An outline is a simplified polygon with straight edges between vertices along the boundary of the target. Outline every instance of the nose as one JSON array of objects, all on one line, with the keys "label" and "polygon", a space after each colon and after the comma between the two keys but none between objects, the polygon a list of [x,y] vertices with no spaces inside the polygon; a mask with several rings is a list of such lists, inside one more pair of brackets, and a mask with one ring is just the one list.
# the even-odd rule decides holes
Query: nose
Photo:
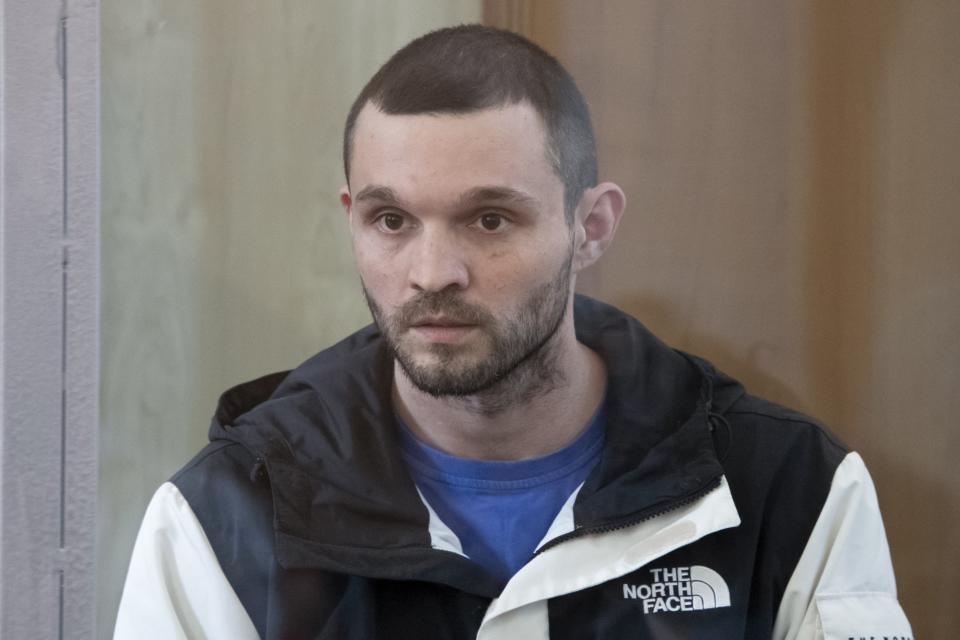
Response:
[{"label": "nose", "polygon": [[459,248],[455,240],[442,230],[425,230],[416,241],[411,261],[409,276],[410,286],[419,291],[438,291],[451,287],[463,289],[469,285],[469,273],[464,254]]}]

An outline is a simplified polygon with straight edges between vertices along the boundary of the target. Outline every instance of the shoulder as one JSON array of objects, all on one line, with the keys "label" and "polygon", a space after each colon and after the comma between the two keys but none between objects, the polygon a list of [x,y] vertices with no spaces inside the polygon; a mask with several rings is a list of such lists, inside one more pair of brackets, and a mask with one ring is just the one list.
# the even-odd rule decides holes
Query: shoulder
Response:
[{"label": "shoulder", "polygon": [[225,440],[218,440],[208,444],[170,478],[170,482],[182,490],[197,484],[205,484],[213,482],[226,486],[240,484],[242,479],[250,476],[256,463],[256,456],[239,443]]},{"label": "shoulder", "polygon": [[265,587],[277,570],[274,528],[274,506],[268,478],[256,456],[241,444],[229,441],[214,441],[208,445],[170,479],[169,485],[176,487],[196,519],[222,572],[245,609],[261,628],[268,598]]},{"label": "shoulder", "polygon": [[846,460],[860,460],[824,426],[809,416],[751,395],[743,395],[724,414],[726,425],[715,428],[715,439],[732,495],[743,522],[742,532],[746,532],[761,545],[772,545],[765,551],[779,558],[787,566],[792,566],[800,556],[816,523],[821,516],[836,481],[838,471]]},{"label": "shoulder", "polygon": [[[802,413],[756,396],[745,394],[723,414],[729,424],[728,445],[732,462],[747,466],[753,476],[784,475],[804,478],[810,482],[830,482],[836,469],[849,454],[851,450],[819,421]],[[737,469],[727,468],[728,473]]]},{"label": "shoulder", "polygon": [[273,512],[271,491],[266,474],[262,473],[256,456],[239,443],[227,441],[216,441],[207,445],[170,479],[170,484],[176,487],[188,504],[203,528],[218,556],[225,545],[232,545],[239,536],[258,547],[272,546],[273,532],[272,526]]}]

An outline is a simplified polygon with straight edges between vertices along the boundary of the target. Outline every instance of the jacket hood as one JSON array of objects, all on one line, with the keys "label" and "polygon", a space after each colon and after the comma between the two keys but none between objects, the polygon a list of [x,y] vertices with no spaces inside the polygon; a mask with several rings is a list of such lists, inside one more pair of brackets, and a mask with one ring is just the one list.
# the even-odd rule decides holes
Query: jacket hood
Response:
[{"label": "jacket hood", "polygon": [[[305,362],[294,371],[273,374],[233,388],[222,395],[210,429],[210,440],[242,443],[265,469],[273,496],[279,562],[287,567],[316,567],[362,573],[389,578],[408,579],[413,575],[450,582],[440,574],[449,571],[450,557],[444,563],[430,547],[427,512],[400,456],[391,397],[393,360],[379,332],[372,324]],[[712,425],[743,393],[742,387],[701,360],[669,348],[631,317],[610,306],[578,295],[574,307],[577,338],[600,355],[607,367],[606,436],[601,461],[588,478],[573,507],[576,528],[613,526],[629,518],[638,519],[705,491],[723,474],[716,450]],[[474,564],[462,558],[462,580],[473,593],[496,594],[499,587]],[[387,562],[402,555],[405,562]]]}]

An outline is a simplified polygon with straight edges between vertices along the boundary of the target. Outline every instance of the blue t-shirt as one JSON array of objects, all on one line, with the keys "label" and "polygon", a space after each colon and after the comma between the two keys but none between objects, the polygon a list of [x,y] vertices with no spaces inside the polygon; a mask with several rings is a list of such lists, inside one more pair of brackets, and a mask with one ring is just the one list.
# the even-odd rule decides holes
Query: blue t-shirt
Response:
[{"label": "blue t-shirt", "polygon": [[441,519],[457,536],[466,555],[505,582],[530,559],[562,506],[588,475],[600,458],[604,432],[602,404],[582,434],[560,450],[542,457],[518,461],[490,461],[461,458],[445,453],[418,440],[399,419],[403,455],[414,481],[427,501]]}]

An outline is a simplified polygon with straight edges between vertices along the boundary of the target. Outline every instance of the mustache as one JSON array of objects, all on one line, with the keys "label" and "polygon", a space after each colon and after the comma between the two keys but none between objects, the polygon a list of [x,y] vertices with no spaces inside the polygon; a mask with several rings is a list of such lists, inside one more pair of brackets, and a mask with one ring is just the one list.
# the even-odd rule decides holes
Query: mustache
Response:
[{"label": "mustache", "polygon": [[403,331],[428,318],[440,315],[453,321],[465,324],[480,325],[492,323],[494,319],[490,313],[481,307],[468,303],[461,298],[459,293],[453,290],[444,289],[440,291],[425,291],[397,308],[391,320],[395,330]]}]

